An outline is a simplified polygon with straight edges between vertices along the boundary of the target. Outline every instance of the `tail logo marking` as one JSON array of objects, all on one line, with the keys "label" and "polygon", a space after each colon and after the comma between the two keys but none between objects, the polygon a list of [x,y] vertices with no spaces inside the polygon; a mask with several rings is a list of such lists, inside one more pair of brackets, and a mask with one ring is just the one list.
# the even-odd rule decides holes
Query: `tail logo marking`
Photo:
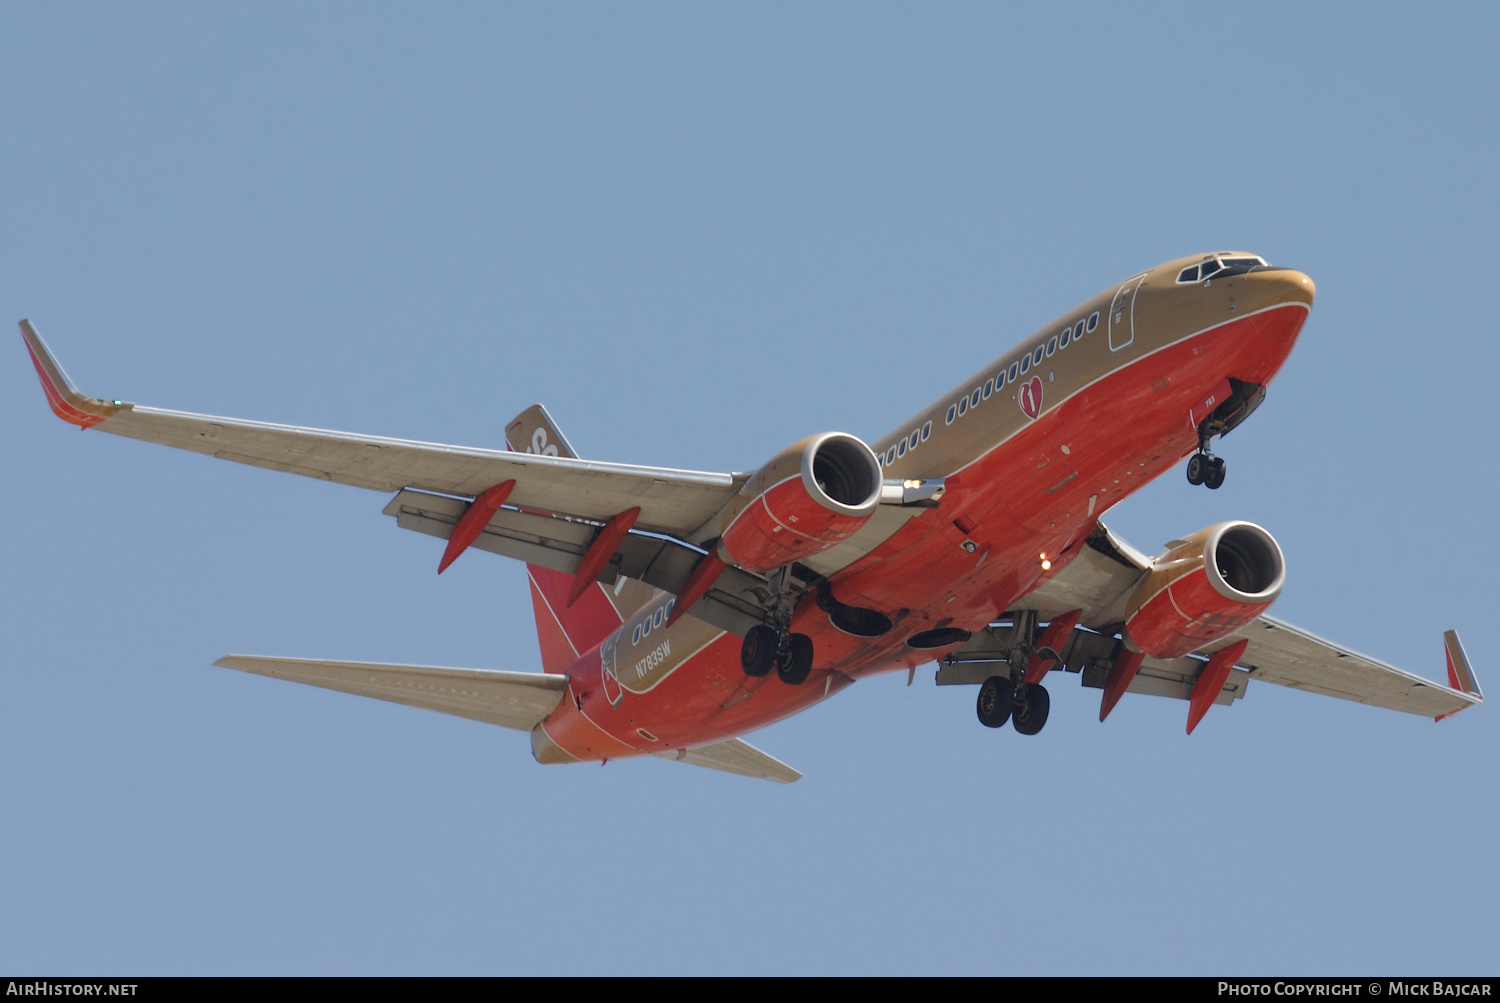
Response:
[{"label": "tail logo marking", "polygon": [[539,426],[532,432],[531,443],[527,450],[528,453],[544,455],[555,457],[559,455],[559,450],[556,444],[549,444],[546,427]]}]

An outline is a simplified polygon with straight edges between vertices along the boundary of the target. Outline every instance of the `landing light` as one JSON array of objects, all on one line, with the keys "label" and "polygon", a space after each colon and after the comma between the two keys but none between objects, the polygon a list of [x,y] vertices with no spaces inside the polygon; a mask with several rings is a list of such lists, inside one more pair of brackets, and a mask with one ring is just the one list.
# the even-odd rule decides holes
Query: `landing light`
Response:
[{"label": "landing light", "polygon": [[903,489],[915,489],[922,486],[922,481],[918,479],[908,479],[903,481]]},{"label": "landing light", "polygon": [[1049,570],[1051,566],[1051,562],[1045,553],[1040,553],[1040,563],[1043,570]]}]

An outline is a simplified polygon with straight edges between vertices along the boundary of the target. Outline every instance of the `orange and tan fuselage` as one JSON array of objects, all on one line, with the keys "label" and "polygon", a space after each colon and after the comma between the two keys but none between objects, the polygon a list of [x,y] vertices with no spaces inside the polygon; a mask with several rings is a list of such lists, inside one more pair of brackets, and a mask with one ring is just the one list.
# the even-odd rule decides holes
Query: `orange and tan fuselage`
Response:
[{"label": "orange and tan fuselage", "polygon": [[[1286,360],[1313,303],[1314,285],[1302,272],[1274,268],[1200,281],[1178,281],[1199,256],[1166,263],[1110,288],[1042,329],[873,446],[888,478],[947,478],[942,504],[909,521],[882,545],[829,578],[837,601],[885,613],[896,626],[878,638],[855,637],[836,628],[810,596],[793,613],[792,629],[813,638],[815,661],[808,681],[796,686],[741,671],[739,638],[686,615],[668,625],[673,598],[660,594],[588,651],[572,652],[561,628],[549,654],[546,626],[542,626],[545,664],[569,677],[568,696],[533,734],[533,750],[541,761],[604,760],[694,747],[738,736],[805,709],[861,677],[931,662],[956,646],[914,649],[908,639],[939,628],[981,629],[1070,561],[1105,511],[1200,447],[1197,424],[1231,380],[1265,386]],[[572,577],[531,571],[538,621],[563,616]],[[607,589],[600,585],[587,600],[609,616]]]}]

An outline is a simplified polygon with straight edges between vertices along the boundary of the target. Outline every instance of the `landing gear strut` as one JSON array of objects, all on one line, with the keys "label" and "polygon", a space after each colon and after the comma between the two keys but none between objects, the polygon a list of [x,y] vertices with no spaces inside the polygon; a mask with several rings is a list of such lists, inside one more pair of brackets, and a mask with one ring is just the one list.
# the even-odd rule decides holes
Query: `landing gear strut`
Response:
[{"label": "landing gear strut", "polygon": [[1021,735],[1035,735],[1041,731],[1046,722],[1050,705],[1049,693],[1041,684],[1025,682],[1026,669],[1035,645],[1036,615],[1034,611],[1026,611],[1015,624],[1018,640],[1009,657],[1010,669],[1008,674],[991,676],[981,685],[976,703],[976,712],[980,722],[988,728],[1001,728],[1009,721]]},{"label": "landing gear strut", "polygon": [[[1228,394],[1197,426],[1199,443],[1197,452],[1188,460],[1187,478],[1192,485],[1204,484],[1211,489],[1218,489],[1224,482],[1226,465],[1224,460],[1213,455],[1208,443],[1216,436],[1223,436],[1244,421],[1264,401],[1266,388],[1262,385],[1228,377],[1221,384],[1227,383]],[[1212,396],[1207,401],[1217,400],[1219,391],[1217,387]]]},{"label": "landing gear strut", "polygon": [[812,668],[814,648],[811,638],[804,634],[790,632],[791,615],[798,596],[787,585],[787,572],[783,569],[772,575],[772,584],[775,589],[776,603],[768,624],[756,624],[745,634],[741,650],[741,665],[746,674],[753,677],[764,677],[774,667],[779,678],[788,685],[799,685],[806,681]]}]

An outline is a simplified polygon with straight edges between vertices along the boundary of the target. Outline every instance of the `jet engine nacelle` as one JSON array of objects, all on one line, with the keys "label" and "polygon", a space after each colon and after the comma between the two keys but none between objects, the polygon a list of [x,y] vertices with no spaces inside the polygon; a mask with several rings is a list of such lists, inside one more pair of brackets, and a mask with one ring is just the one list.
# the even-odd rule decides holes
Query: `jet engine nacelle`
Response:
[{"label": "jet engine nacelle", "polygon": [[760,469],[719,515],[721,557],[748,570],[761,573],[827,550],[848,538],[866,523],[879,505],[882,485],[881,467],[869,446],[850,434],[832,432],[816,435],[788,447]]},{"label": "jet engine nacelle", "polygon": [[1169,545],[1165,553],[1157,558],[1127,605],[1126,626],[1128,641],[1151,657],[1178,658],[1238,630],[1266,610],[1281,591],[1286,576],[1281,548],[1266,530],[1246,521],[1220,523]]}]

